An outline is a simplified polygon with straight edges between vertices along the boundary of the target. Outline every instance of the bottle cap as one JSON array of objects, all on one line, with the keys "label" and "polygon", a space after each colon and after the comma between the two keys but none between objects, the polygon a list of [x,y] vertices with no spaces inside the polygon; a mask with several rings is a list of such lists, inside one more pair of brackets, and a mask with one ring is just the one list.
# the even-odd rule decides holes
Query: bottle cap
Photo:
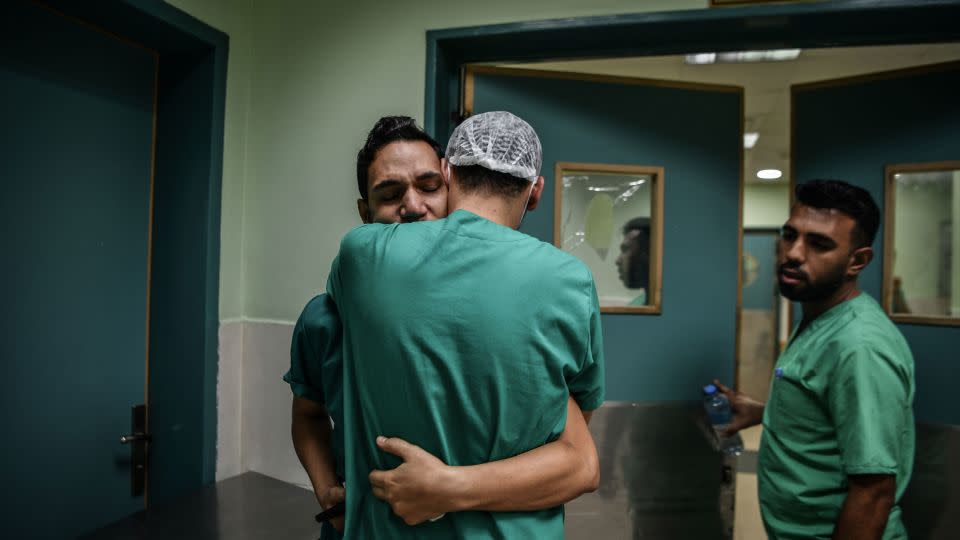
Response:
[{"label": "bottle cap", "polygon": [[717,388],[714,384],[709,384],[703,387],[703,393],[706,395],[713,395],[717,393]]}]

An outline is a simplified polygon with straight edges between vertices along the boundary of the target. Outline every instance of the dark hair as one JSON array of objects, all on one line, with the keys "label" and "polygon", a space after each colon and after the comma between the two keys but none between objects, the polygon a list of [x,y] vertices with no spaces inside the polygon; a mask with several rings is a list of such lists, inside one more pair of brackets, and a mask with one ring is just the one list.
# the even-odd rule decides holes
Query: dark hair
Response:
[{"label": "dark hair", "polygon": [[796,203],[813,208],[822,209],[833,209],[848,215],[856,222],[852,233],[855,248],[868,247],[872,245],[879,227],[880,219],[880,210],[872,197],[866,190],[843,181],[835,180],[816,179],[797,185],[795,189]]},{"label": "dark hair", "polygon": [[366,199],[368,195],[369,169],[379,150],[391,143],[399,141],[422,141],[428,144],[436,151],[438,158],[443,158],[443,152],[439,143],[418,126],[413,118],[405,116],[386,116],[379,119],[369,133],[365,143],[358,153],[357,158],[357,184],[361,198]]},{"label": "dark hair", "polygon": [[647,217],[637,217],[628,221],[622,228],[622,234],[626,235],[631,231],[635,230],[643,232],[649,232],[651,228],[651,220]]},{"label": "dark hair", "polygon": [[488,169],[480,165],[472,165],[468,166],[453,166],[452,171],[457,183],[464,192],[480,192],[491,195],[514,197],[522,193],[530,187],[531,183],[528,179],[519,178],[509,174]]}]

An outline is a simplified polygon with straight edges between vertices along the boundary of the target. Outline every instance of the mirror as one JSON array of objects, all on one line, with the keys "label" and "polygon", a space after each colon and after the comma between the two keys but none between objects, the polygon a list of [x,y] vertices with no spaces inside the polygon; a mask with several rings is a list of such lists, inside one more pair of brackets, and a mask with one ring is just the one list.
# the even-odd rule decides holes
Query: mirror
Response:
[{"label": "mirror", "polygon": [[574,163],[560,162],[556,165],[555,245],[581,259],[593,272],[602,312],[616,313],[660,314],[663,194],[663,167]]},{"label": "mirror", "polygon": [[895,165],[887,168],[884,256],[884,306],[894,321],[922,324],[943,324],[960,325],[960,261],[956,255],[960,250],[960,162],[940,162],[927,164]]}]

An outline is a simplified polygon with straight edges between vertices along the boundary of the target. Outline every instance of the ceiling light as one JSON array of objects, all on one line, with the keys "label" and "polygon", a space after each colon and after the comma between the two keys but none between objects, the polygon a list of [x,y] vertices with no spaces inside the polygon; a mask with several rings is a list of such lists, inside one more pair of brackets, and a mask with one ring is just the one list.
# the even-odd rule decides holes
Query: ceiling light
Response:
[{"label": "ceiling light", "polygon": [[644,179],[640,179],[635,181],[629,182],[629,184],[627,185],[633,186],[637,186],[642,185],[647,181]]},{"label": "ceiling light", "polygon": [[768,180],[774,180],[779,179],[782,175],[782,171],[775,169],[765,169],[757,171],[757,177],[761,179]]},{"label": "ceiling light", "polygon": [[686,55],[685,60],[687,64],[702,65],[715,63],[717,55],[716,53],[699,53],[697,54],[690,54]]},{"label": "ceiling light", "polygon": [[691,54],[685,56],[685,61],[687,64],[698,65],[720,63],[740,63],[782,61],[796,60],[801,53],[801,49],[779,49],[777,50],[766,50]]},{"label": "ceiling light", "polygon": [[746,132],[743,137],[744,141],[744,148],[748,149],[752,149],[755,145],[757,141],[759,136],[759,132]]}]

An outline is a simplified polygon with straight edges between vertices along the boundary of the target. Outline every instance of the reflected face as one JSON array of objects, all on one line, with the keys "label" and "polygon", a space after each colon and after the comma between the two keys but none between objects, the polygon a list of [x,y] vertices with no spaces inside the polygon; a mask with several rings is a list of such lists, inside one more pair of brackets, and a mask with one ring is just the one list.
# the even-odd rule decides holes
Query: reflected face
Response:
[{"label": "reflected face", "polygon": [[616,261],[619,277],[627,288],[636,289],[647,288],[649,279],[650,254],[649,245],[649,230],[631,229],[624,236],[620,246],[620,254]]},{"label": "reflected face", "polygon": [[838,211],[812,208],[798,204],[793,207],[789,219],[782,228],[778,251],[778,283],[781,294],[791,300],[801,302],[815,302],[825,300],[835,293],[843,284],[848,274],[853,252],[852,235],[856,223],[854,219]]},{"label": "reflected face", "polygon": [[424,141],[396,141],[385,146],[379,150],[369,168],[368,198],[358,200],[358,208],[364,223],[400,223],[436,220],[447,216],[447,186],[441,171],[441,162],[433,148]]}]

